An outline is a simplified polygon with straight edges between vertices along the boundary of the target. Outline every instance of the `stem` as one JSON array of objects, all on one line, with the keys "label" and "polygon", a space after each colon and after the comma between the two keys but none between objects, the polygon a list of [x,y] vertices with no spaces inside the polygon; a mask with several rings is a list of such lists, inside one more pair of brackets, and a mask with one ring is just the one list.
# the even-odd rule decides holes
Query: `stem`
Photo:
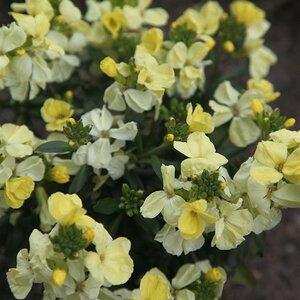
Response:
[{"label": "stem", "polygon": [[166,142],[162,144],[142,154],[140,157],[141,158],[155,154],[156,154],[163,150],[168,148],[171,144],[172,143]]}]

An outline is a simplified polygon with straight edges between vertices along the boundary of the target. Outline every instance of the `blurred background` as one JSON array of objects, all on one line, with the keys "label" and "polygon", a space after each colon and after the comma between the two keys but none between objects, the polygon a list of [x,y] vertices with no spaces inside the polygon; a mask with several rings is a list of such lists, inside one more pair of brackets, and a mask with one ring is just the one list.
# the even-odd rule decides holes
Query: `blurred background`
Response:
[{"label": "blurred background", "polygon": [[[222,300],[265,300],[269,299],[276,300],[296,300],[300,298],[300,210],[285,210],[282,222],[275,228],[266,234],[267,245],[264,257],[258,257],[247,262],[257,281],[257,285],[253,288],[233,282],[226,284]],[[266,45],[272,49],[278,56],[278,64],[272,68],[268,79],[275,85],[276,89],[282,93],[276,104],[285,116],[297,118],[296,128],[300,129],[300,4],[300,0],[259,0],[254,2],[266,11],[267,19],[271,22],[272,26],[266,36]],[[194,4],[198,4],[205,1],[185,0],[153,0],[153,6],[160,6],[166,8],[171,16],[171,21],[181,14],[184,9]],[[12,0],[0,0],[0,23],[5,24],[12,21],[8,14]],[[13,117],[0,107],[0,123],[11,122]],[[3,283],[1,281],[0,286],[0,300],[7,300],[15,298],[1,293]],[[0,255],[0,273],[7,272],[3,267],[4,257]],[[226,9],[231,1],[225,0],[218,1]],[[73,0],[84,9],[84,0]]]}]

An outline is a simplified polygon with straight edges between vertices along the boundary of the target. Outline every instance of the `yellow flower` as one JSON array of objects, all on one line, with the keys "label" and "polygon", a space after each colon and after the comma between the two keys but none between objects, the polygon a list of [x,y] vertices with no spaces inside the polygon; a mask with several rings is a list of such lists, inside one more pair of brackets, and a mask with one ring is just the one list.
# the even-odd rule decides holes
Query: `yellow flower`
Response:
[{"label": "yellow flower", "polygon": [[69,103],[68,103],[64,101],[51,98],[50,98],[45,101],[43,106],[41,109],[41,113],[43,120],[47,123],[45,128],[49,131],[62,131],[64,126],[65,126],[68,119],[73,115],[74,111]]},{"label": "yellow flower", "polygon": [[253,4],[253,3],[246,1],[234,1],[230,6],[231,14],[236,18],[238,22],[245,24],[247,27],[252,25],[264,19],[265,17],[265,12],[261,9]]},{"label": "yellow flower", "polygon": [[208,271],[205,275],[206,279],[213,282],[217,282],[221,280],[222,278],[222,273],[220,269],[216,267],[217,268],[212,268],[209,270]]},{"label": "yellow flower", "polygon": [[55,286],[59,287],[63,285],[67,275],[67,272],[65,270],[61,269],[55,269],[52,274],[52,282]]},{"label": "yellow flower", "polygon": [[168,133],[166,137],[166,140],[169,142],[173,142],[174,140],[174,134],[170,133]]},{"label": "yellow flower", "polygon": [[263,112],[264,109],[262,104],[261,104],[260,100],[255,98],[255,99],[252,100],[251,107],[254,114],[258,114]]},{"label": "yellow flower", "polygon": [[270,102],[276,99],[280,96],[280,93],[278,92],[274,92],[274,88],[273,84],[268,81],[264,79],[249,79],[247,83],[248,90],[249,89],[256,89],[262,92],[264,96],[264,98],[266,102]]},{"label": "yellow flower", "polygon": [[80,227],[89,228],[93,228],[96,222],[90,217],[85,215],[86,211],[82,206],[82,202],[80,198],[75,194],[64,194],[60,192],[56,192],[49,197],[48,202],[48,206],[49,212],[56,221],[60,224],[64,226],[75,224]]},{"label": "yellow flower", "polygon": [[101,60],[100,64],[100,68],[102,72],[106,74],[108,76],[112,78],[117,76],[118,75],[117,66],[116,62],[110,57],[107,57],[102,60]]},{"label": "yellow flower", "polygon": [[101,20],[101,21],[104,26],[112,35],[112,36],[114,39],[118,37],[119,32],[123,25],[124,27],[127,23],[126,19],[122,11],[119,7],[115,7],[113,11],[106,14],[105,14]]},{"label": "yellow flower", "polygon": [[186,108],[187,110],[187,117],[186,122],[189,126],[189,130],[192,132],[198,131],[206,133],[211,133],[214,129],[214,121],[212,116],[208,113],[203,111],[202,105],[198,104],[197,105],[193,112],[193,107],[191,103],[188,103]]},{"label": "yellow flower", "polygon": [[19,208],[23,205],[24,201],[30,197],[32,192],[34,189],[35,184],[31,177],[27,176],[23,176],[18,178],[13,178],[9,180],[5,183],[4,193],[4,197],[5,201],[9,207],[14,208]]},{"label": "yellow flower", "polygon": [[170,289],[167,283],[161,275],[150,273],[146,273],[141,280],[140,285],[140,296],[132,298],[135,300],[167,300],[171,297]]},{"label": "yellow flower", "polygon": [[62,184],[69,182],[70,178],[68,171],[66,167],[62,165],[57,165],[53,167],[50,172],[51,179],[57,183]]},{"label": "yellow flower", "polygon": [[218,219],[206,213],[207,207],[207,201],[203,199],[191,203],[187,203],[183,204],[183,212],[179,218],[178,223],[178,227],[181,234],[184,239],[190,240],[194,240],[201,236],[205,229],[205,222],[214,223]]},{"label": "yellow flower", "polygon": [[161,48],[163,40],[163,31],[160,29],[156,28],[152,28],[144,32],[141,39],[142,41],[141,45],[146,48],[148,52],[152,55],[158,53]]}]

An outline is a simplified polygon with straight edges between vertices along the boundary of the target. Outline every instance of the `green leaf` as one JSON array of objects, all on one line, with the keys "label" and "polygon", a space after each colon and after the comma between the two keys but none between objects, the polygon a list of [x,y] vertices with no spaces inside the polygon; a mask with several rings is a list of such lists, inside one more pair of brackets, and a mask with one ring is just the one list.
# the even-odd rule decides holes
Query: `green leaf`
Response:
[{"label": "green leaf", "polygon": [[136,215],[135,214],[134,219],[139,226],[145,231],[149,233],[151,233],[155,234],[159,231],[160,227],[159,223],[157,220],[153,219],[147,219],[143,217],[140,215]]},{"label": "green leaf", "polygon": [[84,187],[90,176],[89,175],[89,166],[85,165],[83,165],[72,181],[72,182],[69,187],[69,193],[77,193]]},{"label": "green leaf", "polygon": [[102,213],[100,214],[110,215],[114,213],[119,209],[118,204],[119,206],[119,200],[114,198],[105,198],[98,200],[98,201],[94,206],[93,208],[95,212]]},{"label": "green leaf", "polygon": [[150,158],[151,165],[154,171],[160,180],[162,180],[161,167],[162,163],[158,157],[153,155],[151,155]]},{"label": "green leaf", "polygon": [[256,286],[257,282],[257,281],[251,269],[247,266],[245,262],[241,261],[238,266],[232,279],[233,282],[245,284],[249,286],[250,288],[254,288]]},{"label": "green leaf", "polygon": [[37,147],[36,151],[40,152],[51,153],[61,153],[70,152],[74,149],[66,142],[62,141],[49,141]]}]

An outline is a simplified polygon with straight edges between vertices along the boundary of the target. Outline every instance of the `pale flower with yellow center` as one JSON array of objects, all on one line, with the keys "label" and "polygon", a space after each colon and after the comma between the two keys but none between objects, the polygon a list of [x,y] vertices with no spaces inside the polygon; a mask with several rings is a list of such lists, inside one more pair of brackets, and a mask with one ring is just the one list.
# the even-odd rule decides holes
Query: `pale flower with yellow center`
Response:
[{"label": "pale flower with yellow center", "polygon": [[95,221],[90,217],[86,215],[86,210],[82,206],[82,202],[80,198],[75,194],[64,194],[60,192],[56,192],[49,197],[48,202],[48,208],[51,215],[59,224],[63,226],[67,226],[75,224],[79,227],[84,228],[93,228],[95,225]]},{"label": "pale flower with yellow center", "polygon": [[203,233],[205,229],[205,222],[211,223],[215,223],[217,220],[217,218],[211,215],[206,212],[207,208],[207,201],[203,199],[188,203],[184,203],[182,206],[183,211],[178,221],[178,227],[180,232],[184,239],[193,240],[199,238]]},{"label": "pale flower with yellow center", "polygon": [[114,240],[105,229],[102,224],[97,223],[94,229],[95,237],[94,235],[93,243],[96,248],[96,252],[91,251],[87,253],[84,262],[86,267],[94,279],[101,284],[106,285],[119,285],[125,283],[130,277],[133,271],[133,262],[129,254],[131,243],[127,238],[120,237]]},{"label": "pale flower with yellow center", "polygon": [[28,176],[21,176],[23,177],[13,178],[9,179],[5,184],[4,189],[4,199],[7,205],[12,208],[19,208],[23,205],[25,200],[29,198],[34,189],[35,185],[35,184],[32,178]]},{"label": "pale flower with yellow center", "polygon": [[227,163],[229,161],[222,155],[217,153],[213,144],[206,135],[202,132],[193,132],[187,137],[187,142],[183,142],[175,141],[174,146],[175,149],[183,154],[188,157],[188,158],[181,162],[181,174],[187,177],[192,177],[201,174],[205,170],[215,171],[221,166]]},{"label": "pale flower with yellow center", "polygon": [[203,107],[199,104],[198,103],[193,111],[193,107],[191,103],[188,103],[186,108],[187,110],[187,115],[186,122],[189,126],[189,131],[192,132],[198,131],[206,133],[209,133],[213,132],[214,128],[214,121],[212,117],[209,113],[203,111]]},{"label": "pale flower with yellow center", "polygon": [[74,111],[69,103],[66,102],[61,100],[50,98],[44,102],[42,109],[41,107],[41,113],[43,120],[47,123],[46,126],[47,131],[63,131],[63,128],[70,117],[73,115]]}]

